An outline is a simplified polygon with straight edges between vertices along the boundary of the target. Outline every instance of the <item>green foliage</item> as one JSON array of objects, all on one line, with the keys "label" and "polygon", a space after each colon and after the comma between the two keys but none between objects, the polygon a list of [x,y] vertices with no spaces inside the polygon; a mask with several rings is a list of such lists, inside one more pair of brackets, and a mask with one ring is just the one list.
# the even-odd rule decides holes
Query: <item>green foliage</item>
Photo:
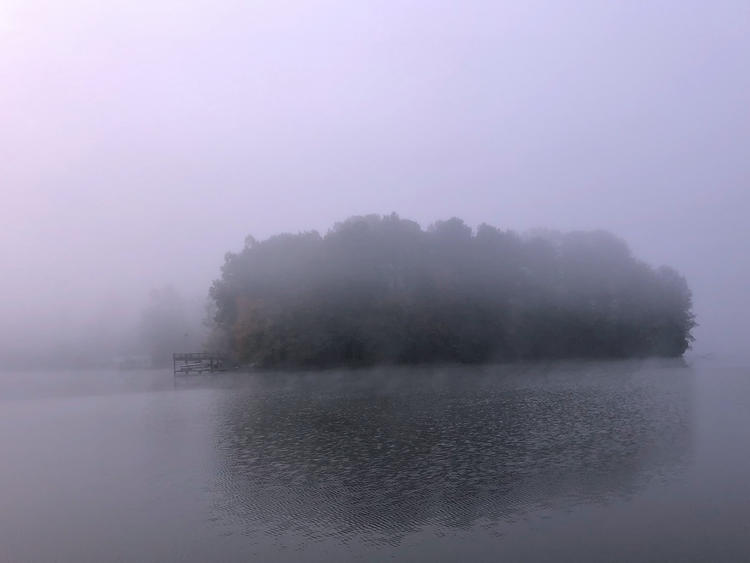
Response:
[{"label": "green foliage", "polygon": [[606,232],[543,233],[527,237],[482,224],[475,233],[459,219],[437,222],[425,231],[417,224],[394,215],[354,217],[336,225],[322,238],[317,232],[278,235],[260,243],[250,236],[239,254],[227,254],[221,278],[214,282],[210,292],[216,306],[215,323],[240,361],[266,366],[319,366],[385,363],[470,362],[540,358],[588,357],[679,356],[689,347],[694,321],[689,288],[681,276],[669,268],[654,269],[632,257],[626,243]]}]

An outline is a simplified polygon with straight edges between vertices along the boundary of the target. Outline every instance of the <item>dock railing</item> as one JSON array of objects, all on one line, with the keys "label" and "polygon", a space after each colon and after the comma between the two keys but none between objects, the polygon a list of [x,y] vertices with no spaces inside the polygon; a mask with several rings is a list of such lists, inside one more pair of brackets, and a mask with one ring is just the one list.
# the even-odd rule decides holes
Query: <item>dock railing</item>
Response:
[{"label": "dock railing", "polygon": [[220,354],[209,352],[193,352],[189,353],[173,353],[173,374],[183,374],[222,371],[226,366],[226,359]]}]

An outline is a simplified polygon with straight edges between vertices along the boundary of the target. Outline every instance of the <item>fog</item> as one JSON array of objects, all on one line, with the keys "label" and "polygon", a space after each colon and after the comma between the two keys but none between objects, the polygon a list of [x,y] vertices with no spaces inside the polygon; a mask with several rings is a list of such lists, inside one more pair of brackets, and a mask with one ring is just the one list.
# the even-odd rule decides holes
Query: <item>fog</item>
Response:
[{"label": "fog", "polygon": [[246,234],[262,239],[279,232],[322,231],[351,215],[396,212],[423,225],[458,215],[474,227],[484,222],[510,229],[608,230],[628,241],[635,255],[654,265],[667,264],[684,274],[693,292],[696,321],[694,352],[730,356],[744,353],[743,322],[750,314],[750,268],[746,265],[750,126],[750,6],[745,2],[446,2],[439,0],[390,3],[312,2],[189,2],[0,0],[0,259],[0,358],[43,356],[46,350],[104,348],[113,354],[138,350],[133,334],[154,289],[174,287],[193,312],[200,310],[227,252],[241,250]]}]

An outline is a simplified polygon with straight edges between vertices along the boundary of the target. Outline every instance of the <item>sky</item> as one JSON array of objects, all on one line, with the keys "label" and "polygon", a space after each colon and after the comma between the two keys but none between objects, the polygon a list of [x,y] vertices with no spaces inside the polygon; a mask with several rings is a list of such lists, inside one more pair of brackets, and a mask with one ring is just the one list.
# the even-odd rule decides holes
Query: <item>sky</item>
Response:
[{"label": "sky", "polygon": [[696,352],[743,353],[745,349],[744,320],[750,317],[748,248],[750,193],[750,3],[744,1],[453,1],[286,1],[0,0],[0,306],[0,333],[5,341],[53,336],[66,326],[104,327],[136,310],[152,288],[172,284],[187,295],[205,295],[227,252],[239,250],[248,233],[260,239],[282,231],[324,230],[350,215],[394,212],[424,224],[458,215],[473,227],[483,222],[511,229],[609,230],[627,240],[635,254],[653,265],[668,264],[683,272],[693,290],[698,321]]}]

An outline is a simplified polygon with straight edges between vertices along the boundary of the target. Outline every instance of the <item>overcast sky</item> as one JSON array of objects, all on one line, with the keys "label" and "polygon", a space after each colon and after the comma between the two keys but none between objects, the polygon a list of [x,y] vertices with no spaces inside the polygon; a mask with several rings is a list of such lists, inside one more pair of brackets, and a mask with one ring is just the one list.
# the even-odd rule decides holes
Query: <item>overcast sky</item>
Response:
[{"label": "overcast sky", "polygon": [[281,231],[322,230],[352,214],[395,212],[424,224],[457,215],[473,226],[485,221],[505,228],[607,229],[625,238],[638,256],[653,264],[669,263],[685,274],[696,296],[698,350],[743,350],[750,313],[748,251],[750,199],[750,1],[584,1],[310,1],[0,0],[0,259],[0,333],[81,320],[116,302],[124,311],[143,301],[149,288],[171,283],[187,294],[204,294],[228,250],[237,250],[248,233],[259,239]]}]

